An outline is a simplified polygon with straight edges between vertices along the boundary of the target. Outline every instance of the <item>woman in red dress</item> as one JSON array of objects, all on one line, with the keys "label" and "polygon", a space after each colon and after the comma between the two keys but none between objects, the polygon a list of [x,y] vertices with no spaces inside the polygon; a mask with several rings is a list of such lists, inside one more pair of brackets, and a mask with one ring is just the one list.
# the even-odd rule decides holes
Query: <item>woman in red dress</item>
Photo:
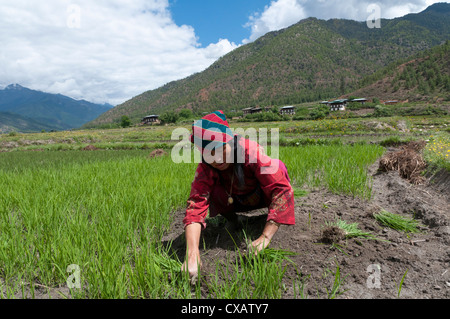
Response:
[{"label": "woman in red dress", "polygon": [[236,212],[244,212],[266,207],[268,211],[267,221],[260,237],[252,242],[252,247],[256,253],[267,247],[281,225],[295,225],[293,191],[286,167],[281,161],[271,158],[265,154],[263,149],[255,142],[233,134],[222,111],[216,111],[204,117],[193,124],[193,133],[190,140],[202,151],[202,162],[198,165],[192,185],[185,216],[183,220],[187,245],[187,256],[182,268],[183,271],[188,271],[191,277],[196,277],[201,266],[199,247],[201,231],[206,227],[205,220],[209,209],[209,216],[213,217],[219,214],[225,217],[228,221],[228,225],[237,225],[238,219]]}]

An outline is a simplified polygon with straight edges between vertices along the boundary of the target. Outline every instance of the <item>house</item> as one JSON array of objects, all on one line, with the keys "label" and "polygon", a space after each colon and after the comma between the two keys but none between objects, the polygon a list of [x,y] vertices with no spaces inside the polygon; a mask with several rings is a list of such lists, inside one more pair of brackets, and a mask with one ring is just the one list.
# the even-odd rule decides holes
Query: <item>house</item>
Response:
[{"label": "house", "polygon": [[345,111],[348,100],[346,99],[338,99],[340,100],[336,100],[329,102],[328,101],[329,108],[330,106],[330,111]]},{"label": "house", "polygon": [[262,108],[258,107],[249,107],[251,108],[246,108],[242,110],[244,116],[250,114],[260,113],[262,112]]},{"label": "house", "polygon": [[357,98],[359,99],[354,99],[350,101],[353,102],[358,102],[362,104],[363,106],[367,101],[368,103],[368,100],[364,98]]},{"label": "house", "polygon": [[250,114],[251,114],[251,112],[252,108],[244,108],[242,111],[244,116]]},{"label": "house", "polygon": [[387,105],[391,105],[396,104],[399,102],[396,100],[392,100],[388,101],[385,101],[384,104]]},{"label": "house", "polygon": [[150,115],[143,118],[142,123],[144,125],[156,123],[160,123],[159,116],[157,115]]},{"label": "house", "polygon": [[283,115],[295,115],[295,107],[293,106],[285,106],[280,109],[280,114]]}]

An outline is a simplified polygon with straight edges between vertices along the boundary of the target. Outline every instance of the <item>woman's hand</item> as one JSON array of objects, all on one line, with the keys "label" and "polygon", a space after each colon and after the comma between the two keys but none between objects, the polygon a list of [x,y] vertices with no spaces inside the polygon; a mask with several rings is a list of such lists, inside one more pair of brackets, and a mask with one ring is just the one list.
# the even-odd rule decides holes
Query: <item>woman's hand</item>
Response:
[{"label": "woman's hand", "polygon": [[190,279],[192,286],[196,283],[198,279],[199,272],[200,268],[201,270],[202,264],[199,253],[192,253],[188,255],[188,257],[183,264],[181,270],[183,272],[188,272],[189,274]]},{"label": "woman's hand", "polygon": [[280,225],[280,224],[276,223],[271,220],[266,223],[266,224],[262,234],[259,238],[252,242],[251,247],[250,247],[255,254],[256,255],[261,251],[268,247],[273,237],[278,230]]},{"label": "woman's hand", "polygon": [[271,239],[267,238],[263,233],[260,237],[251,243],[251,249],[255,254],[256,255],[261,251],[265,249],[270,244],[270,240]]}]

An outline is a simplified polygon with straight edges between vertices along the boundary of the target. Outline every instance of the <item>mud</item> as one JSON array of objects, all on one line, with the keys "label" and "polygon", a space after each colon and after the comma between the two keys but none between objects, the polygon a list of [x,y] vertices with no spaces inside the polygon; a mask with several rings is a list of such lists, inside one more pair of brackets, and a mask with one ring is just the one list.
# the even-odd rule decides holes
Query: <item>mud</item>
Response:
[{"label": "mud", "polygon": [[159,157],[167,155],[167,152],[162,149],[157,149],[153,151],[149,154],[149,156],[147,157],[152,158]]},{"label": "mud", "polygon": [[[297,198],[295,208],[296,226],[281,226],[271,243],[270,248],[288,250],[297,254],[289,258],[295,262],[305,282],[305,293],[307,298],[327,298],[335,280],[334,273],[339,265],[342,283],[336,298],[345,299],[393,299],[397,298],[432,299],[450,298],[450,195],[450,174],[442,171],[425,179],[422,184],[416,185],[399,175],[397,171],[380,172],[378,162],[369,167],[369,173],[373,178],[373,196],[371,200],[363,200],[346,195],[335,194],[325,189],[311,189],[306,196]],[[261,234],[267,215],[265,209],[241,215],[245,218],[243,229],[230,233],[224,229],[225,222],[220,216],[209,220],[201,238],[201,250],[203,266],[202,274],[214,273],[216,261],[224,263],[231,261],[237,250],[246,253],[246,239],[255,239]],[[420,233],[407,234],[384,227],[374,219],[373,214],[383,210],[415,218],[420,222]],[[335,221],[338,217],[350,223],[358,223],[360,229],[366,232],[370,232],[381,240],[354,238],[346,239],[335,229],[331,230],[326,228],[326,222]],[[171,243],[180,260],[184,260],[185,252],[185,245],[182,221],[185,212],[177,212],[170,232],[163,239],[164,243]],[[294,267],[289,267],[284,277],[285,288],[281,297],[288,299],[294,298],[292,282],[296,275]],[[405,278],[400,290],[400,283],[406,272]]]},{"label": "mud", "polygon": [[99,150],[96,146],[92,145],[89,145],[85,147],[81,150],[86,151],[94,151]]}]

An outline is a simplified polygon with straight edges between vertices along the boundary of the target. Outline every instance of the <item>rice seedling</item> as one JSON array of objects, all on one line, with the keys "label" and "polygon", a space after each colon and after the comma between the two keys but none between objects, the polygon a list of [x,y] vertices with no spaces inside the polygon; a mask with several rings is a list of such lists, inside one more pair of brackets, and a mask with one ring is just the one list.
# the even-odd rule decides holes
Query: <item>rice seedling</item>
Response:
[{"label": "rice seedling", "polygon": [[255,255],[251,250],[243,252],[236,247],[234,257],[227,254],[226,260],[220,260],[216,262],[216,266],[214,274],[209,276],[204,282],[212,298],[229,299],[237,298],[246,299],[280,299],[285,288],[283,281],[288,265],[295,265],[293,261],[288,258],[296,254],[286,250],[267,248]]},{"label": "rice seedling", "polygon": [[329,227],[336,227],[342,231],[345,238],[358,238],[376,240],[380,240],[371,233],[369,232],[365,232],[359,229],[358,227],[358,223],[349,223],[339,218],[334,222],[325,222],[325,225]]},{"label": "rice seedling", "polygon": [[294,192],[294,197],[302,197],[307,195],[308,193],[308,191],[304,190],[294,186],[293,188]]},{"label": "rice seedling", "polygon": [[307,296],[305,292],[307,281],[310,279],[311,275],[308,275],[304,277],[303,276],[299,270],[298,270],[296,265],[294,265],[296,275],[294,279],[293,278],[293,283],[294,299],[296,299],[300,296],[300,299],[307,299]]},{"label": "rice seedling", "polygon": [[[173,217],[171,212],[181,207],[187,198],[194,169],[193,165],[179,166],[163,158],[148,160],[142,151],[131,156],[117,153],[104,154],[104,159],[94,159],[80,152],[78,159],[69,158],[75,154],[53,153],[21,158],[19,169],[4,168],[0,163],[0,184],[3,191],[0,195],[0,228],[2,232],[2,241],[0,245],[0,266],[3,278],[31,278],[33,282],[52,287],[65,284],[69,274],[65,271],[68,265],[77,264],[81,269],[81,288],[79,296],[94,298],[125,298],[130,295],[137,297],[150,296],[157,298],[169,293],[167,274],[173,272],[177,265],[173,262],[169,264],[164,252],[155,246],[162,233],[168,228]],[[53,154],[59,169],[54,169],[51,163]],[[32,159],[42,158],[43,162],[35,166]],[[11,153],[3,157],[17,156]]]},{"label": "rice seedling", "polygon": [[310,145],[302,147],[284,147],[280,149],[280,156],[286,164],[290,175],[295,184],[300,186],[307,185],[308,188],[313,188],[325,186],[335,193],[341,193],[348,194],[365,199],[371,199],[372,180],[367,173],[367,167],[383,154],[385,148],[375,145],[370,145],[361,144],[357,145]]},{"label": "rice seedling", "polygon": [[399,299],[401,292],[402,288],[404,283],[404,281],[408,272],[408,270],[407,268],[400,282],[397,286],[397,296]]},{"label": "rice seedling", "polygon": [[346,290],[342,290],[342,286],[344,282],[345,279],[348,275],[343,278],[341,278],[341,273],[339,265],[337,261],[336,262],[336,269],[334,273],[330,270],[328,270],[329,272],[333,274],[334,278],[333,284],[330,290],[330,292],[326,287],[327,297],[329,299],[334,299],[338,296],[344,293],[345,293]]},{"label": "rice seedling", "polygon": [[[2,237],[0,243],[0,265],[3,296],[9,298],[20,294],[33,293],[36,285],[52,288],[66,285],[68,276],[67,267],[73,264],[80,266],[80,288],[70,289],[70,298],[201,298],[205,284],[210,296],[220,298],[279,298],[285,289],[283,281],[287,268],[292,266],[291,253],[283,250],[267,249],[253,259],[238,254],[228,262],[217,264],[214,275],[204,274],[196,286],[192,287],[187,278],[180,274],[181,262],[166,248],[161,247],[161,237],[168,229],[174,217],[173,212],[184,208],[196,167],[196,163],[177,165],[167,157],[148,159],[149,151],[139,150],[85,152],[72,150],[63,152],[18,152],[0,153],[0,228]],[[300,147],[281,148],[281,154],[296,185],[318,186],[325,185],[338,192],[349,192],[357,196],[367,197],[369,193],[366,167],[381,150],[373,146],[308,145]],[[331,171],[340,165],[347,166],[339,177]],[[91,139],[102,140],[107,147],[108,137],[93,135]],[[353,166],[360,167],[358,179],[351,177],[355,170]],[[295,196],[302,196],[306,192],[297,187]],[[28,286],[17,284],[22,279]],[[80,136],[80,143],[87,137]],[[332,181],[344,178],[343,182]]]},{"label": "rice seedling", "polygon": [[400,215],[391,213],[383,210],[381,212],[374,214],[374,218],[383,225],[391,228],[395,230],[401,231],[407,233],[415,233],[420,232],[417,227],[419,224],[417,220],[410,218],[404,217]]}]

